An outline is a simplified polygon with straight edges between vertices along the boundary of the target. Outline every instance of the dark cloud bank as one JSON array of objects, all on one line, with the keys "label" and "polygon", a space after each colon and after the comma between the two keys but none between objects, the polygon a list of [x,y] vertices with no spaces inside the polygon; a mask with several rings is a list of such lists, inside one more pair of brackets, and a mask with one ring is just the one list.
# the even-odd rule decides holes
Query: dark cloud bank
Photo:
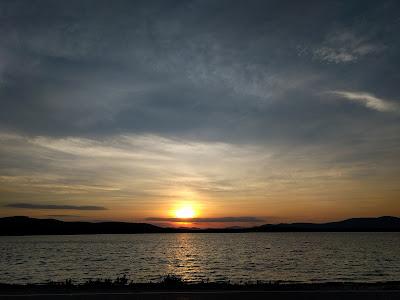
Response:
[{"label": "dark cloud bank", "polygon": [[190,138],[259,143],[270,142],[302,143],[333,139],[338,135],[353,138],[347,127],[359,128],[379,126],[383,129],[398,122],[398,118],[370,111],[361,105],[347,102],[330,101],[326,93],[322,98],[318,92],[347,89],[372,93],[398,102],[398,71],[394,66],[399,62],[400,44],[398,14],[399,4],[395,1],[328,1],[242,1],[112,1],[70,1],[55,3],[51,1],[5,1],[0,4],[0,15],[3,25],[0,31],[3,42],[0,46],[0,95],[1,99],[0,124],[3,129],[19,131],[29,135],[76,136],[100,136],[124,132],[149,133]]},{"label": "dark cloud bank", "polygon": [[181,222],[202,223],[238,223],[259,222],[263,222],[264,220],[260,218],[254,217],[245,216],[243,217],[230,217],[208,218],[192,218],[188,220],[187,219],[175,218],[161,218],[151,217],[146,219],[147,221],[160,222]]},{"label": "dark cloud bank", "polygon": [[100,206],[86,206],[66,205],[58,205],[40,204],[20,203],[13,203],[5,205],[5,207],[15,208],[28,209],[40,209],[53,210],[51,209],[58,210],[80,210],[84,211],[89,210],[106,210],[107,208]]},{"label": "dark cloud bank", "polygon": [[[195,140],[223,141],[238,144],[256,144],[274,146],[328,145],[332,151],[352,147],[361,155],[367,152],[383,152],[382,156],[391,156],[400,146],[399,140],[391,138],[400,132],[399,114],[387,109],[376,110],[368,99],[382,99],[382,107],[400,107],[398,67],[400,60],[400,25],[397,12],[400,8],[398,1],[245,1],[112,1],[64,1],[5,1],[0,4],[1,29],[0,60],[0,130],[32,136],[39,135],[57,137],[80,136],[96,138],[118,134],[151,134]],[[349,92],[354,94],[353,100],[348,99]],[[0,167],[8,163],[0,161]]]}]

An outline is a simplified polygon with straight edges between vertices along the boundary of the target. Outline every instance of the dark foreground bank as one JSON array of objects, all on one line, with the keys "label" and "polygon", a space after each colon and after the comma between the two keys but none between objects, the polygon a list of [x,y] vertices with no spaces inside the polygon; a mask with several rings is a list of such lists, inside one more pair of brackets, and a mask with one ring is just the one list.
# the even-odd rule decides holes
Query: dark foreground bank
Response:
[{"label": "dark foreground bank", "polygon": [[389,300],[400,299],[400,291],[386,290],[328,290],[318,291],[314,290],[302,291],[244,291],[241,290],[237,291],[180,291],[128,292],[94,292],[68,293],[18,294],[4,294],[0,295],[0,299],[78,299],[108,300],[111,299],[119,300],[132,299],[155,300],[161,299],[166,300],[226,299],[244,299],[248,300],[257,299],[284,300],[292,300],[296,299],[301,300],[305,299],[310,300],[318,299],[331,300],[336,299],[345,300],[349,299],[354,300],[373,300],[382,299]]},{"label": "dark foreground bank", "polygon": [[98,280],[75,284],[68,280],[61,283],[55,283],[23,285],[0,284],[0,299],[109,299],[213,299],[322,299],[326,300],[333,299],[361,299],[365,300],[372,299],[400,299],[400,282],[362,283],[313,283],[315,284],[273,282],[263,283],[232,284],[228,282],[217,283],[213,282],[189,283],[183,281],[178,277],[168,275],[161,282],[153,283],[136,283],[130,282],[124,277],[114,280]]}]

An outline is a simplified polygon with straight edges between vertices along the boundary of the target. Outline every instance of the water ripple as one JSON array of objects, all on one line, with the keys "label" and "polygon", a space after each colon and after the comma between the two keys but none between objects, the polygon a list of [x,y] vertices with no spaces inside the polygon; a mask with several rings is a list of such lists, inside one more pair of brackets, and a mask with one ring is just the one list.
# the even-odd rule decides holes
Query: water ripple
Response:
[{"label": "water ripple", "polygon": [[61,281],[70,278],[77,282],[98,278],[115,278],[124,274],[136,282],[158,281],[165,274],[176,274],[188,281],[199,281],[203,280],[240,282],[276,280],[310,282],[339,281],[364,281],[368,282],[400,280],[400,246],[400,233],[258,233],[236,234],[199,234],[159,234],[125,235],[61,236],[11,237],[0,237],[0,282],[15,283],[42,283],[50,280]]}]

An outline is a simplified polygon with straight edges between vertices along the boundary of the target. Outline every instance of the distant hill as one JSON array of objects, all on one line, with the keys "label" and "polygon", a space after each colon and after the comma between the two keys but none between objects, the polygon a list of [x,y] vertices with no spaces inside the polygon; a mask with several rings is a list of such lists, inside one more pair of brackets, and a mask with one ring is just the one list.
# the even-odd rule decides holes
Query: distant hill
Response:
[{"label": "distant hill", "polygon": [[149,233],[168,232],[168,229],[144,223],[107,222],[94,223],[90,222],[68,222],[52,219],[39,219],[20,216],[10,217],[0,218],[0,235],[56,235],[79,234],[91,234],[142,233]]},{"label": "distant hill", "polygon": [[235,228],[235,227],[216,229],[180,228],[166,228],[144,223],[110,222],[101,222],[97,223],[87,222],[68,222],[52,219],[38,219],[21,216],[0,218],[0,235],[47,235],[102,234],[127,234],[150,233],[176,233],[191,232],[195,233],[204,232],[212,233],[269,232],[333,232],[337,231],[342,232],[352,231],[361,232],[400,232],[400,218],[387,216],[375,218],[353,218],[342,221],[318,224],[312,223],[267,224],[255,227],[247,228]]},{"label": "distant hill", "polygon": [[335,231],[355,231],[359,232],[366,231],[391,231],[395,232],[400,231],[400,218],[388,216],[383,216],[376,218],[354,218],[341,221],[318,224],[312,223],[300,223],[278,224],[268,224],[252,228],[254,231],[269,232],[302,231],[300,232],[315,231],[320,231],[324,232]]}]

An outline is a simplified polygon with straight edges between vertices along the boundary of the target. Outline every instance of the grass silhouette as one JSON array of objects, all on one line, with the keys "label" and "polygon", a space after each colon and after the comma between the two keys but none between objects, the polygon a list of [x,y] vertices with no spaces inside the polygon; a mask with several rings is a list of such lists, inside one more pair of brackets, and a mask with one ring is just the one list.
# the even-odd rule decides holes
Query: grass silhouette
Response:
[{"label": "grass silhouette", "polygon": [[121,276],[114,279],[91,279],[81,283],[74,283],[71,278],[61,282],[50,282],[42,284],[12,284],[0,283],[0,290],[3,291],[66,291],[70,292],[83,290],[102,291],[107,290],[111,291],[118,290],[141,291],[152,290],[193,290],[197,291],[206,290],[255,290],[266,291],[281,290],[285,291],[296,290],[327,290],[331,289],[340,290],[372,290],[376,289],[395,290],[400,290],[400,281],[368,283],[348,282],[305,283],[297,282],[269,281],[246,282],[238,283],[232,283],[228,281],[215,282],[211,282],[207,279],[199,282],[188,282],[184,280],[179,275],[169,274],[164,276],[158,282],[137,283],[130,281],[126,275]]}]

